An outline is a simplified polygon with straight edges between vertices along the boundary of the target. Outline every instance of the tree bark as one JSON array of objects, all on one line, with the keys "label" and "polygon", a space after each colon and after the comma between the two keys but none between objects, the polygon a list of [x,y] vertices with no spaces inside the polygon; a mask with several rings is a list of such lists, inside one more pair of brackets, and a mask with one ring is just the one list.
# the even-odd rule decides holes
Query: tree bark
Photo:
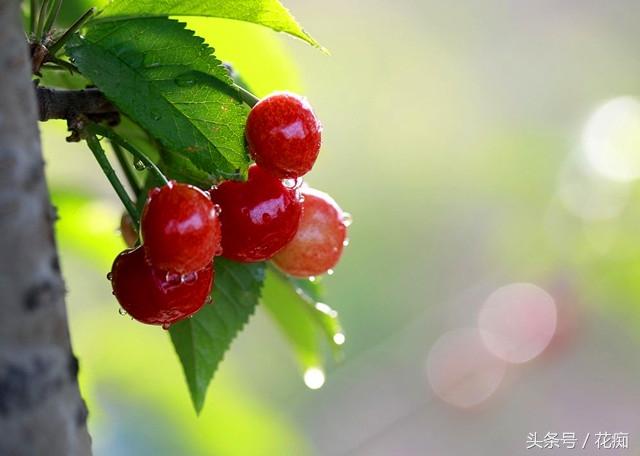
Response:
[{"label": "tree bark", "polygon": [[37,122],[38,113],[30,71],[31,66],[21,21],[20,2],[16,0],[0,0],[0,455],[59,455],[70,456],[91,454],[90,439],[86,425],[87,410],[80,396],[77,380],[78,362],[71,350],[64,299],[65,289],[61,275],[53,229],[56,216],[50,201],[45,179]]}]

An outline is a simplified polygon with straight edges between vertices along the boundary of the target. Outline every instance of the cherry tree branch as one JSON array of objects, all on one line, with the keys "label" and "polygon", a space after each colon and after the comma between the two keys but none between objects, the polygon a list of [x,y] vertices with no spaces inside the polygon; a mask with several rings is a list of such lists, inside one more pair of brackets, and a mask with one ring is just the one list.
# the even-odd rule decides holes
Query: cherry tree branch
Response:
[{"label": "cherry tree branch", "polygon": [[117,109],[98,89],[92,88],[77,90],[72,90],[54,89],[43,87],[36,87],[36,94],[40,121],[46,121],[52,119],[65,119],[69,120],[80,115],[84,115],[96,121],[95,117],[102,118],[100,120],[111,120],[117,123],[119,119],[119,113]]}]

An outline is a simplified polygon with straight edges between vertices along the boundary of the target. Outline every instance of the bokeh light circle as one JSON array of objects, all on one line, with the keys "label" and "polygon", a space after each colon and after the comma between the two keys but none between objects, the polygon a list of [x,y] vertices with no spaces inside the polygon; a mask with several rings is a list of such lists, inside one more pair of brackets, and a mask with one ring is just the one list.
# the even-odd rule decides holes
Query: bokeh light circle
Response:
[{"label": "bokeh light circle", "polygon": [[586,123],[582,136],[582,144],[586,160],[596,171],[605,177],[613,180],[626,182],[640,178],[640,101],[632,97],[625,96],[612,99],[608,101],[595,110]]},{"label": "bokeh light circle", "polygon": [[515,283],[500,288],[491,294],[484,303],[479,315],[478,324],[484,342],[488,350],[496,356],[508,362],[515,363],[524,363],[538,356],[549,344],[556,330],[557,322],[557,308],[554,300],[544,289],[529,283]]},{"label": "bokeh light circle", "polygon": [[484,345],[482,336],[480,331],[476,329],[458,329],[446,333],[439,338],[432,347],[427,357],[427,375],[430,386],[436,395],[445,402],[458,408],[468,408],[481,404],[494,394],[503,380],[506,369],[506,363],[489,352]]}]

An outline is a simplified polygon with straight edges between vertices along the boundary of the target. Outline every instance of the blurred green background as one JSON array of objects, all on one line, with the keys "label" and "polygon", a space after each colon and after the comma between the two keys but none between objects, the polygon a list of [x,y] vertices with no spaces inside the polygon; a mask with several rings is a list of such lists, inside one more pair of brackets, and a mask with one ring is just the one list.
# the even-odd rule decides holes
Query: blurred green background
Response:
[{"label": "blurred green background", "polygon": [[[67,286],[73,345],[80,360],[82,389],[90,407],[90,426],[96,455],[310,455],[527,454],[527,434],[626,432],[636,455],[640,436],[639,330],[640,317],[640,97],[639,3],[630,1],[387,1],[287,0],[285,5],[332,54],[328,57],[296,40],[251,25],[201,19],[188,22],[263,95],[277,89],[292,89],[307,95],[324,125],[323,151],[307,182],[328,192],[354,216],[349,245],[335,275],[326,279],[328,302],[339,311],[347,337],[344,362],[329,366],[325,385],[314,392],[305,387],[292,351],[267,315],[260,309],[234,343],[211,386],[202,416],[194,415],[180,367],[167,335],[159,328],[142,326],[120,315],[105,276],[115,255],[124,247],[117,231],[121,208],[87,149],[64,141],[65,124],[51,123],[41,126],[49,181],[60,216],[57,228]],[[504,378],[494,389],[473,369],[463,378],[488,396],[474,407],[455,407],[438,395],[426,368],[431,349],[442,335],[458,328],[475,327],[482,304],[494,290],[515,282],[533,283],[552,295],[557,312],[555,334],[540,356],[527,363],[507,366]],[[600,454],[590,442],[583,454]]]}]

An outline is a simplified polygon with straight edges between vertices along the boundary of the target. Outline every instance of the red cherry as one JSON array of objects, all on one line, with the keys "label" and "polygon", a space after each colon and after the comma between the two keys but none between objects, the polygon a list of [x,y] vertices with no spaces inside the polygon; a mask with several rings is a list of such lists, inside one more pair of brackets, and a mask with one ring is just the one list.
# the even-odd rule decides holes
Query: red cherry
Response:
[{"label": "red cherry", "polygon": [[124,310],[135,319],[143,323],[162,325],[166,328],[171,324],[197,312],[204,304],[211,290],[214,274],[212,263],[210,263],[202,270],[182,275],[162,271],[153,267],[146,261],[142,246],[132,250],[125,250],[117,256],[113,264],[110,276],[114,294]]},{"label": "red cherry", "polygon": [[293,240],[271,259],[281,270],[290,275],[298,277],[309,277],[322,274],[335,267],[341,257],[347,234],[348,214],[344,213],[333,199],[325,193],[309,188],[302,190],[303,198],[303,213],[299,228]]},{"label": "red cherry", "polygon": [[317,158],[321,144],[321,135],[322,127],[306,98],[290,93],[275,93],[261,100],[252,108],[247,119],[245,133],[250,154],[256,163],[275,176],[281,178],[297,178],[310,171]]},{"label": "red cherry", "polygon": [[221,228],[217,209],[210,199],[208,194],[193,186],[172,181],[168,185],[152,189],[149,193],[141,218],[141,230],[146,256],[150,263],[156,268],[181,274],[199,270],[210,264],[220,248],[221,238]]},{"label": "red cherry", "polygon": [[247,182],[233,181],[226,181],[211,189],[211,199],[221,207],[222,237],[222,255],[230,259],[242,262],[256,262],[270,258],[293,238],[297,230],[301,215],[301,204],[298,190],[285,187],[281,181],[275,178],[256,165],[252,165],[249,169]]}]

